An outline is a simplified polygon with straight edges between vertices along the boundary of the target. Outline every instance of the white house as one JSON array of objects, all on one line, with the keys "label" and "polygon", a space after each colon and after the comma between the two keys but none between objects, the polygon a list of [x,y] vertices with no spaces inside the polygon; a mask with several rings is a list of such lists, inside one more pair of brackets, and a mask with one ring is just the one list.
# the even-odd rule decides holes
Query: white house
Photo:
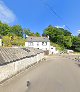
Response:
[{"label": "white house", "polygon": [[45,51],[49,51],[46,53],[52,54],[56,54],[57,53],[56,48],[56,47],[51,46],[50,43],[49,37],[27,37],[25,44],[26,47],[31,47],[44,50]]},{"label": "white house", "polygon": [[2,37],[0,35],[0,46],[2,46]]},{"label": "white house", "polygon": [[44,50],[49,50],[50,48],[50,42],[49,38],[45,37],[27,37],[26,41],[28,42],[25,42],[25,46],[27,47],[31,47]]}]

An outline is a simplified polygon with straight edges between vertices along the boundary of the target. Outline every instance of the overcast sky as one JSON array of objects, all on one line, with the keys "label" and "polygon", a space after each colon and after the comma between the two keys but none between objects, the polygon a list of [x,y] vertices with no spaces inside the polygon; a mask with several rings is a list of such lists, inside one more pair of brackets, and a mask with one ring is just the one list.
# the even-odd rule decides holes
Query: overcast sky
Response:
[{"label": "overcast sky", "polygon": [[7,23],[11,25],[15,25],[18,24],[22,26],[23,28],[27,28],[31,29],[31,31],[35,32],[39,32],[41,34],[45,28],[49,25],[57,26],[58,27],[62,27],[67,29],[67,26],[73,34],[73,35],[77,35],[78,34],[78,30],[80,30],[80,0],[0,0],[0,20],[5,23]]}]

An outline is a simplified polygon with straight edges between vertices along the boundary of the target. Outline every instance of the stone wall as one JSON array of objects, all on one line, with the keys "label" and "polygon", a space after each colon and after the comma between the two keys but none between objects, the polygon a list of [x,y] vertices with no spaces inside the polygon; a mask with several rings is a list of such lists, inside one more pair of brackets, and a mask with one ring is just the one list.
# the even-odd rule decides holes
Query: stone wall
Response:
[{"label": "stone wall", "polygon": [[42,53],[44,52],[40,53],[34,56],[27,58],[14,62],[4,65],[0,66],[0,82],[4,81],[6,79],[11,77],[21,71],[21,70],[25,69],[31,65],[35,63],[39,63],[37,62],[41,60],[44,58],[44,53]]}]

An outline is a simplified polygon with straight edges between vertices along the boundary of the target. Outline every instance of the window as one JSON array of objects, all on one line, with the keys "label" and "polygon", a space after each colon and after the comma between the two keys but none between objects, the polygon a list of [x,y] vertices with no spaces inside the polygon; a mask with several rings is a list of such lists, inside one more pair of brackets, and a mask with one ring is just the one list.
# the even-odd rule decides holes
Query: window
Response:
[{"label": "window", "polygon": [[52,47],[51,49],[53,49]]},{"label": "window", "polygon": [[39,42],[37,42],[37,46],[39,46]]},{"label": "window", "polygon": [[45,45],[43,46],[47,45],[47,42],[42,42],[42,45]]},{"label": "window", "polygon": [[28,44],[29,46],[33,46],[33,42],[29,42]]}]

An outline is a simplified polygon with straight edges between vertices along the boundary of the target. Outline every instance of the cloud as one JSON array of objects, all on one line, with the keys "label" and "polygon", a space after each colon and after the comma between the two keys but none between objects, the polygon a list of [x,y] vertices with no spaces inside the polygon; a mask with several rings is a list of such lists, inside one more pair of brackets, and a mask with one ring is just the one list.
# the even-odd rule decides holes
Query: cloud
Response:
[{"label": "cloud", "polygon": [[61,28],[65,28],[65,25],[61,26],[56,26],[54,27]]},{"label": "cloud", "polygon": [[80,30],[78,30],[78,33],[80,33]]},{"label": "cloud", "polygon": [[2,0],[0,0],[0,21],[4,23],[8,23],[9,24],[15,21],[16,20],[16,16],[15,15],[12,11],[13,10],[11,10],[6,6]]}]

